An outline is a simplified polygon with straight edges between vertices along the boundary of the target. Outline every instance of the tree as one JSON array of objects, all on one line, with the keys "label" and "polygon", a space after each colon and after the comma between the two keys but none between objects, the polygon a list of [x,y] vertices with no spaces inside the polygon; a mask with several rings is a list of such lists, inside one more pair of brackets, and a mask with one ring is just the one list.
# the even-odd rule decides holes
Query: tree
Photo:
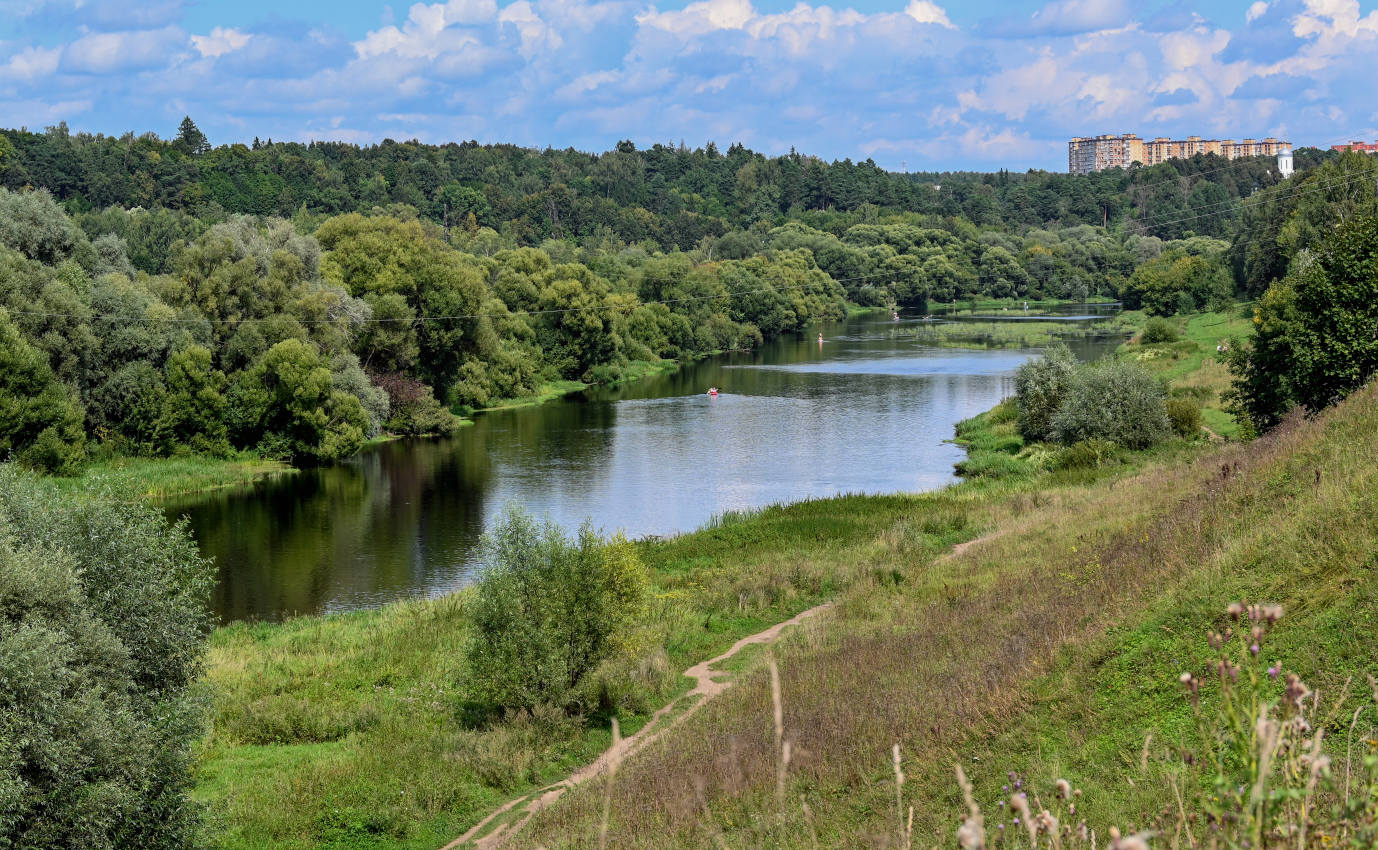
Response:
[{"label": "tree", "polygon": [[1251,347],[1233,349],[1230,364],[1235,376],[1233,402],[1260,431],[1275,425],[1292,406],[1300,405],[1315,412],[1347,396],[1378,373],[1378,216],[1368,216],[1347,223],[1321,243],[1293,274],[1268,289],[1255,308],[1255,330]]},{"label": "tree", "polygon": [[541,523],[515,507],[504,514],[485,540],[487,566],[480,577],[472,608],[474,636],[467,655],[475,694],[496,708],[530,708],[543,704],[568,704],[582,680],[603,661],[616,653],[643,612],[648,584],[647,572],[630,543],[620,536],[604,542],[586,524],[572,541],[552,522]]},{"label": "tree", "polygon": [[241,444],[258,444],[267,454],[284,456],[295,462],[314,463],[338,459],[354,454],[362,445],[369,420],[359,400],[353,396],[335,389],[331,371],[321,360],[313,345],[296,339],[289,339],[275,345],[259,358],[252,367],[239,375],[229,397],[236,434]]},{"label": "tree", "polygon": [[30,465],[52,472],[70,472],[81,461],[84,453],[83,415],[80,409],[54,375],[45,356],[25,341],[4,310],[0,308],[0,459],[17,457]]},{"label": "tree", "polygon": [[184,526],[170,527],[156,508],[58,492],[10,466],[0,466],[0,847],[108,847],[184,848],[195,843],[198,810],[188,797],[192,782],[192,745],[201,735],[201,702],[189,692],[201,672],[204,640],[209,630],[208,597],[213,577],[212,564],[200,557]]},{"label": "tree", "polygon": [[189,116],[185,116],[179,126],[178,133],[173,143],[186,154],[199,155],[207,153],[212,149],[207,138]]}]

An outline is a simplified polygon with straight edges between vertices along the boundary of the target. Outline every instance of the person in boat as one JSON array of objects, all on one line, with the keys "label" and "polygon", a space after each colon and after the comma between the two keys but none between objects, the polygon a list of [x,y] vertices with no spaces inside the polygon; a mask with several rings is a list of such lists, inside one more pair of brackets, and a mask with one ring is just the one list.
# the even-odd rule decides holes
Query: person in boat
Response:
[{"label": "person in boat", "polygon": [[718,388],[714,387],[710,387],[708,391],[708,395],[715,396],[719,393]]},{"label": "person in boat", "polygon": [[818,342],[820,345],[824,342],[824,338],[822,333],[819,333],[818,338]]}]

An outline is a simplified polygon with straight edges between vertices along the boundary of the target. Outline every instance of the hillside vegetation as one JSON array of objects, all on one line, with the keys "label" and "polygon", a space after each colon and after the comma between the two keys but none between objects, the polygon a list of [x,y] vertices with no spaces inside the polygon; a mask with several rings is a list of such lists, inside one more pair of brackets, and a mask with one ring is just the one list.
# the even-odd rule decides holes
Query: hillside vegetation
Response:
[{"label": "hillside vegetation", "polygon": [[[1374,597],[1378,523],[1378,391],[1371,386],[1313,420],[1294,418],[1253,445],[1234,445],[1073,489],[1036,491],[1007,501],[980,541],[951,557],[937,559],[885,548],[925,520],[920,507],[876,539],[878,558],[894,571],[894,581],[852,588],[828,617],[778,650],[783,732],[792,749],[781,798],[771,690],[761,663],[734,689],[622,768],[611,785],[609,846],[901,846],[913,806],[912,843],[949,845],[968,812],[952,770],[959,763],[970,778],[992,834],[998,820],[1009,828],[1003,846],[1020,846],[1013,813],[998,806],[1016,780],[1051,806],[1056,780],[1068,777],[1081,789],[1075,816],[1099,830],[1159,830],[1165,847],[1210,839],[1210,783],[1183,763],[1195,724],[1178,674],[1197,672],[1207,704],[1215,699],[1207,635],[1230,626],[1227,604],[1241,600],[1276,601],[1287,612],[1263,645],[1268,665],[1297,673],[1324,696],[1314,722],[1325,727],[1334,774],[1364,776],[1376,717],[1361,712],[1378,656],[1378,597]],[[508,846],[577,847],[597,842],[605,789],[597,782],[569,796]],[[1331,827],[1312,830],[1314,847],[1336,839],[1333,795],[1316,801]],[[904,780],[897,806],[893,747],[898,743]],[[1376,790],[1358,784],[1361,806]]]}]

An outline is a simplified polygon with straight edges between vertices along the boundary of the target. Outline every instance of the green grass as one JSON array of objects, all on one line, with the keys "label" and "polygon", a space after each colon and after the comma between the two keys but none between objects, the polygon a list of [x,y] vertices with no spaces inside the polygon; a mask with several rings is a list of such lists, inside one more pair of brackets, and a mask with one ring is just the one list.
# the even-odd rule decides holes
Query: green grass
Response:
[{"label": "green grass", "polygon": [[79,476],[53,479],[56,487],[70,491],[99,489],[109,491],[118,498],[143,499],[157,499],[249,484],[268,476],[294,471],[284,463],[262,459],[246,451],[227,459],[192,456],[165,458],[118,458],[90,463]]},{"label": "green grass", "polygon": [[1230,388],[1232,377],[1215,347],[1223,342],[1246,338],[1251,331],[1250,306],[1246,304],[1224,311],[1169,318],[1181,336],[1177,342],[1143,345],[1133,338],[1120,348],[1119,356],[1135,361],[1171,383],[1174,388],[1189,389],[1198,392],[1203,401],[1202,414],[1205,426],[1217,436],[1228,438],[1239,434],[1239,425],[1225,409],[1222,394]]},{"label": "green grass", "polygon": [[[281,624],[234,624],[212,634],[207,681],[214,700],[212,726],[199,755],[197,796],[212,814],[208,839],[218,847],[412,847],[456,836],[502,801],[565,774],[606,747],[610,737],[606,720],[579,721],[555,712],[485,725],[469,700],[462,657],[469,631],[465,614],[466,593],[435,600],[394,604],[378,610],[292,620]],[[625,733],[634,731],[654,709],[686,688],[678,672],[729,647],[736,639],[779,622],[860,581],[873,581],[872,550],[897,517],[935,508],[927,497],[897,495],[889,497],[843,497],[720,517],[697,533],[637,545],[653,576],[654,611],[631,675],[637,693],[620,714]],[[969,518],[981,510],[945,503],[903,542],[910,551],[934,553],[976,532]]]},{"label": "green grass", "polygon": [[[1056,475],[986,502],[994,530],[981,544],[945,561],[876,551],[873,565],[895,571],[895,581],[853,585],[826,622],[779,648],[785,736],[796,754],[787,773],[784,811],[775,802],[779,754],[773,746],[769,679],[758,664],[736,688],[619,771],[611,796],[611,847],[793,847],[832,846],[895,846],[896,822],[914,806],[914,846],[948,846],[966,813],[952,771],[959,762],[971,778],[992,832],[1010,816],[996,805],[1013,771],[1049,806],[1055,779],[1066,777],[1083,789],[1077,813],[1104,838],[1108,829],[1169,828],[1166,847],[1178,808],[1168,776],[1190,777],[1181,764],[1192,713],[1176,677],[1184,670],[1204,671],[1211,658],[1205,635],[1226,626],[1225,605],[1238,599],[1282,603],[1288,613],[1263,645],[1266,660],[1298,673],[1323,694],[1321,715],[1339,771],[1353,705],[1339,709],[1344,692],[1367,694],[1366,675],[1378,671],[1378,389],[1372,386],[1316,420],[1296,420],[1265,440],[1149,459],[1136,473],[1106,476],[1079,486],[1057,486]],[[603,787],[587,787],[569,795],[508,846],[579,847],[595,841],[603,807]],[[906,777],[898,812],[889,750],[900,743]],[[898,518],[882,538],[902,541],[924,514]],[[1200,802],[1196,786],[1178,786],[1189,801]],[[1204,703],[1216,699],[1208,678]]]}]

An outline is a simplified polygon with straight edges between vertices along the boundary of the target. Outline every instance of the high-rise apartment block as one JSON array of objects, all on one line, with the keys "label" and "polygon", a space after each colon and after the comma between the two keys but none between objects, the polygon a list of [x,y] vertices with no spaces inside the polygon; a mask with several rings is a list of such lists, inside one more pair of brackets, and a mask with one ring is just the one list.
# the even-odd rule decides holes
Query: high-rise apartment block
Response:
[{"label": "high-rise apartment block", "polygon": [[1073,138],[1069,143],[1069,173],[1083,174],[1115,167],[1127,167],[1135,162],[1151,166],[1176,158],[1188,158],[1197,154],[1212,153],[1230,159],[1253,156],[1275,156],[1292,149],[1289,142],[1270,137],[1262,140],[1246,139],[1241,141],[1208,139],[1192,135],[1184,140],[1174,140],[1164,137],[1146,141],[1135,134],[1128,134]]}]

